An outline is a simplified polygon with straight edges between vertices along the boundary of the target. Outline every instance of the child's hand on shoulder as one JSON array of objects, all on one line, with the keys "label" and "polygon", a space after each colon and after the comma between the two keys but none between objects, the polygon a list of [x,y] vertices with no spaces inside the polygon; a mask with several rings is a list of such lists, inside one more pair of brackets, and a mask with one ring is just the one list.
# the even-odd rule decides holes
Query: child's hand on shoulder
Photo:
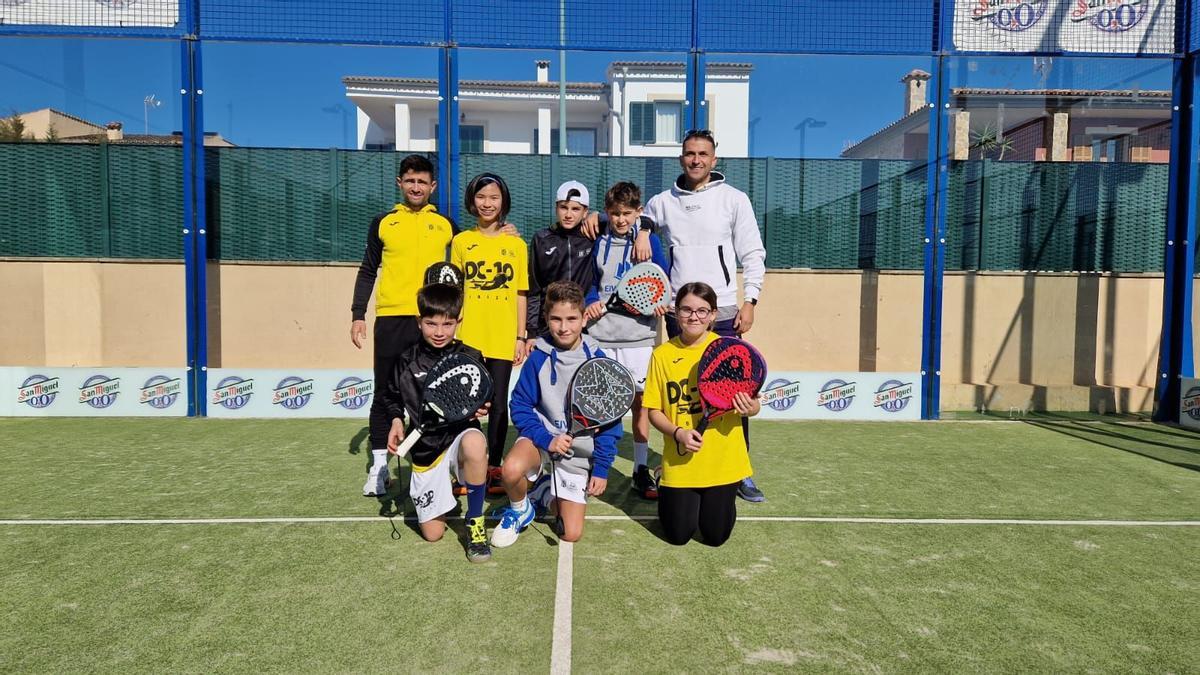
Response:
[{"label": "child's hand on shoulder", "polygon": [[644,229],[639,231],[635,238],[634,247],[632,258],[634,262],[644,262],[652,259],[652,250],[650,242],[650,232]]},{"label": "child's hand on shoulder", "polygon": [[761,403],[759,398],[750,396],[742,391],[734,395],[733,401],[735,410],[743,416],[750,417],[757,415],[761,409]]},{"label": "child's hand on shoulder", "polygon": [[521,236],[520,232],[515,225],[505,221],[500,229],[500,234],[514,236],[520,238]]},{"label": "child's hand on shoulder", "polygon": [[603,494],[607,488],[608,479],[592,476],[590,479],[587,490],[588,495],[597,497]]},{"label": "child's hand on shoulder", "polygon": [[570,453],[573,437],[567,434],[561,434],[555,437],[547,449],[551,454],[565,455]]},{"label": "child's hand on shoulder", "polygon": [[491,404],[489,401],[476,411],[476,412],[473,418],[477,420],[481,419],[487,416],[489,412]]},{"label": "child's hand on shoulder", "polygon": [[593,321],[598,319],[605,314],[605,304],[601,301],[597,301],[585,307],[584,318],[588,321]]},{"label": "child's hand on shoulder", "polygon": [[599,213],[595,211],[589,211],[580,224],[580,231],[586,238],[594,240],[598,236],[600,229]]},{"label": "child's hand on shoulder", "polygon": [[513,363],[514,366],[520,366],[526,359],[529,354],[533,349],[533,345],[532,341],[525,340],[518,338],[515,343]]}]

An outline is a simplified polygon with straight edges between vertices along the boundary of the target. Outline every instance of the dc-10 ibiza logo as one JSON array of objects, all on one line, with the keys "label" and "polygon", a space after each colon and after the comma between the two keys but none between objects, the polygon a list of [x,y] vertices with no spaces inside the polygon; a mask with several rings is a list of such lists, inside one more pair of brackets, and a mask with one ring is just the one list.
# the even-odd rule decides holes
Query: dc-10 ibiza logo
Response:
[{"label": "dc-10 ibiza logo", "polygon": [[898,380],[886,380],[879,388],[873,396],[873,406],[890,413],[897,413],[905,409],[913,396],[913,383],[904,383]]},{"label": "dc-10 ibiza logo", "polygon": [[1193,420],[1200,421],[1200,386],[1190,388],[1181,399],[1181,413],[1186,415]]},{"label": "dc-10 ibiza logo", "polygon": [[289,376],[282,379],[272,392],[272,405],[280,405],[289,410],[297,410],[303,408],[311,399],[314,389],[314,382],[310,379],[304,379],[294,376]]},{"label": "dc-10 ibiza logo", "polygon": [[1049,0],[978,0],[971,16],[972,21],[987,21],[1000,30],[1015,32],[1024,31],[1034,26],[1044,17]]},{"label": "dc-10 ibiza logo", "polygon": [[350,376],[341,380],[332,392],[332,403],[348,410],[357,410],[363,408],[371,399],[374,383],[355,376]]},{"label": "dc-10 ibiza logo", "polygon": [[17,389],[17,403],[24,403],[33,408],[41,409],[49,407],[54,401],[59,391],[59,378],[37,374],[27,377]]},{"label": "dc-10 ibiza logo", "polygon": [[833,379],[823,385],[817,396],[817,406],[825,408],[832,412],[840,412],[846,410],[852,404],[856,394],[856,382],[849,382],[839,379]]},{"label": "dc-10 ibiza logo", "polygon": [[1069,19],[1074,23],[1087,22],[1095,28],[1104,32],[1115,33],[1125,32],[1136,26],[1146,16],[1148,0],[1076,0]]},{"label": "dc-10 ibiza logo", "polygon": [[775,410],[781,412],[788,410],[793,407],[800,394],[801,382],[779,378],[768,383],[761,393],[761,402]]},{"label": "dc-10 ibiza logo", "polygon": [[120,378],[110,378],[104,375],[93,375],[85,380],[79,391],[79,403],[85,403],[95,409],[105,409],[112,405],[116,400],[120,392]]},{"label": "dc-10 ibiza logo", "polygon": [[227,376],[221,380],[213,390],[212,403],[223,407],[229,410],[236,410],[245,406],[253,394],[253,379],[244,379],[238,376]]},{"label": "dc-10 ibiza logo", "polygon": [[170,407],[174,404],[182,390],[181,380],[177,378],[172,378],[162,375],[156,375],[149,378],[139,391],[139,403],[148,405],[153,408],[162,410]]}]

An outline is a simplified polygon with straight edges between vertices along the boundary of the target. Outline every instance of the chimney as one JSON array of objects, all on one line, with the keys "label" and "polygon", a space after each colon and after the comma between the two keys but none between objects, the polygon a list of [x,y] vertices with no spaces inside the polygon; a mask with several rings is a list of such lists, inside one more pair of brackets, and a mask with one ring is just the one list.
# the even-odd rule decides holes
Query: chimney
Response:
[{"label": "chimney", "polygon": [[120,122],[110,122],[106,125],[107,133],[107,140],[111,142],[114,141],[119,141],[123,140],[123,124]]},{"label": "chimney", "polygon": [[537,76],[536,81],[540,83],[549,82],[548,72],[549,73],[550,60],[536,60],[536,68]]},{"label": "chimney", "polygon": [[904,115],[910,115],[915,111],[927,106],[927,82],[932,78],[929,73],[918,69],[914,70],[902,77],[901,82],[905,84]]}]

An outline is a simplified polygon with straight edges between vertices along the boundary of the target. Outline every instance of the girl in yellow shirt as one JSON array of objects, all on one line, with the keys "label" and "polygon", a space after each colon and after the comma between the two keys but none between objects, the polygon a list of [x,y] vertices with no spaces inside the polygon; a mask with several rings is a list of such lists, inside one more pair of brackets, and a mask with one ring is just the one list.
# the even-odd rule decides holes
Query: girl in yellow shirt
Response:
[{"label": "girl in yellow shirt", "polygon": [[481,352],[493,383],[493,397],[488,417],[487,433],[489,450],[489,483],[502,493],[499,483],[499,469],[509,424],[508,389],[513,366],[521,364],[527,353],[525,333],[528,280],[527,246],[520,237],[505,234],[503,225],[511,207],[510,193],[503,179],[492,173],[483,173],[472,179],[466,187],[464,197],[465,207],[476,219],[476,227],[456,235],[451,244],[451,262],[464,271],[464,294],[463,317],[456,335],[461,341]]},{"label": "girl in yellow shirt", "polygon": [[697,365],[705,349],[718,336],[709,330],[716,317],[717,299],[715,291],[704,282],[684,284],[677,292],[674,311],[681,330],[680,335],[654,349],[643,395],[643,406],[649,410],[649,422],[664,435],[663,470],[659,493],[658,512],[667,540],[674,545],[684,545],[699,531],[704,544],[719,546],[729,539],[736,521],[736,496],[739,482],[753,473],[741,425],[741,417],[755,416],[760,410],[760,401],[740,392],[734,399],[736,412],[715,418],[702,435],[694,429],[703,414],[697,391]]}]

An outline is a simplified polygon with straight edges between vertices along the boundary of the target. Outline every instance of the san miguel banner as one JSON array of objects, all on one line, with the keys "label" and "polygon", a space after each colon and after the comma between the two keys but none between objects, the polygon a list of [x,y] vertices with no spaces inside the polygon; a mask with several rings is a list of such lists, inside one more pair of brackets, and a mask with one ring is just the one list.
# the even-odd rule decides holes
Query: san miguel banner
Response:
[{"label": "san miguel banner", "polygon": [[1175,0],[956,0],[954,20],[954,48],[961,51],[1010,52],[1057,52],[1147,54],[1169,54],[1175,52]]},{"label": "san miguel banner", "polygon": [[815,419],[892,421],[921,419],[920,373],[840,372],[771,371],[762,390],[762,419]]},{"label": "san miguel banner", "polygon": [[207,413],[208,417],[241,418],[320,418],[335,417],[366,418],[374,395],[374,384],[372,371],[344,370],[320,370],[208,369]]},{"label": "san miguel banner", "polygon": [[1200,430],[1200,379],[1194,378],[1182,378],[1181,385],[1180,412],[1179,419],[1182,426]]},{"label": "san miguel banner", "polygon": [[178,368],[49,368],[8,367],[0,369],[0,416],[97,416],[118,417],[141,416],[187,416],[186,369]]},{"label": "san miguel banner", "polygon": [[174,27],[180,22],[179,0],[0,0],[0,24],[110,27]]}]

